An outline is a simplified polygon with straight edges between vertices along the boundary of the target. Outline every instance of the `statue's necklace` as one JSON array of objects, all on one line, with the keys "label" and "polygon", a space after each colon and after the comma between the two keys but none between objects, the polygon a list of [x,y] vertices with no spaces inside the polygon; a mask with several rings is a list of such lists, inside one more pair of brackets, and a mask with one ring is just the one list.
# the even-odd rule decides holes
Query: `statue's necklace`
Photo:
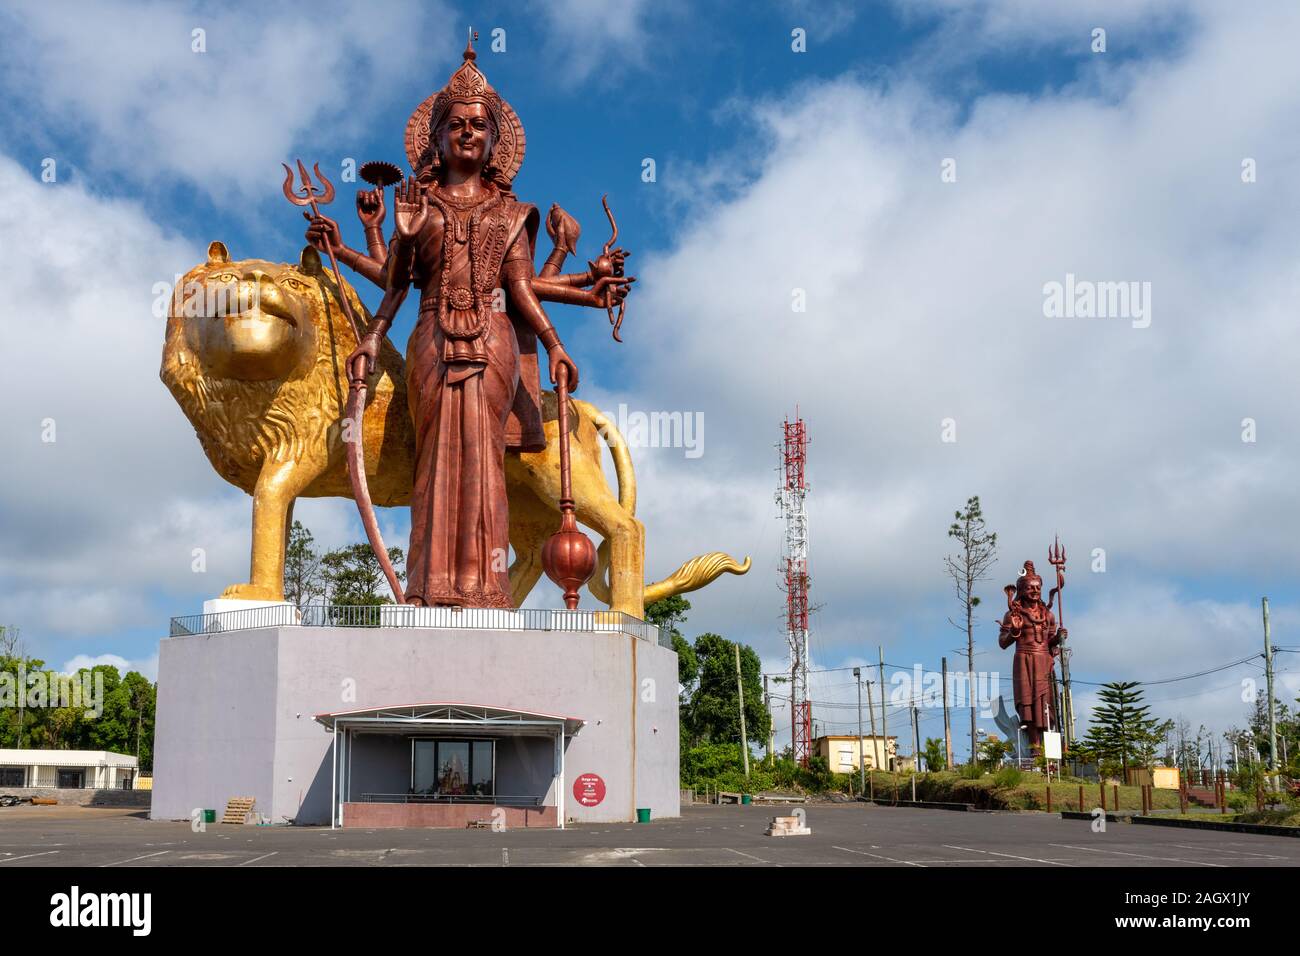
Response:
[{"label": "statue's necklace", "polygon": [[[439,324],[444,334],[454,338],[469,339],[477,338],[486,329],[491,311],[484,302],[478,279],[479,261],[478,236],[480,220],[500,203],[501,196],[496,194],[486,199],[459,200],[434,191],[430,198],[443,216],[443,260],[439,288]],[[451,285],[453,245],[469,243],[470,287]]]}]

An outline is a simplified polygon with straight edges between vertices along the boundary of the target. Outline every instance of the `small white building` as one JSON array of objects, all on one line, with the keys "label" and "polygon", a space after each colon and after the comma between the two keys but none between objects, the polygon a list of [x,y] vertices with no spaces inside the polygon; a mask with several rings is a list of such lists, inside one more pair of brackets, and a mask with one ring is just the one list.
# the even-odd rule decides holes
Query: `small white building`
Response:
[{"label": "small white building", "polygon": [[139,767],[136,757],[112,752],[40,749],[0,749],[0,790],[18,788],[130,789],[134,787]]}]

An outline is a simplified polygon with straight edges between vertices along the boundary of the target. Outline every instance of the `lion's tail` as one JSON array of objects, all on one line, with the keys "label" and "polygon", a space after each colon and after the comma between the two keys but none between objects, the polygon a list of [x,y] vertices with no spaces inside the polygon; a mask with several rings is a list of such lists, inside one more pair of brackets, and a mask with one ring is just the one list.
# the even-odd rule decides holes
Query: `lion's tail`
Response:
[{"label": "lion's tail", "polygon": [[613,421],[593,405],[574,399],[574,405],[582,407],[608,446],[614,463],[618,487],[618,499],[621,506],[631,515],[635,515],[637,494],[635,474],[631,457],[625,441]]},{"label": "lion's tail", "polygon": [[711,552],[690,559],[665,579],[646,586],[644,592],[644,603],[648,605],[656,601],[679,594],[699,589],[707,585],[724,573],[740,575],[747,573],[751,566],[751,561],[747,556],[743,562],[738,562],[725,552]]},{"label": "lion's tail", "polygon": [[[631,457],[625,441],[613,421],[593,405],[574,399],[574,405],[585,412],[609,448],[614,463],[617,482],[619,504],[630,514],[635,515],[636,499],[636,487],[635,474]],[[610,600],[610,585],[608,579],[610,556],[610,542],[605,538],[597,548],[597,564],[588,586],[594,597],[608,604]]]}]

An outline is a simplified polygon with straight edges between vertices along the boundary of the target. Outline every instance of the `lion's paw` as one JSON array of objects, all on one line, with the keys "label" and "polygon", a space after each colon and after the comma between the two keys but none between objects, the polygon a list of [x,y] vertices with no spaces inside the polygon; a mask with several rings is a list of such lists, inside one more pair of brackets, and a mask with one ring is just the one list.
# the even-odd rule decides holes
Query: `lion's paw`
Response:
[{"label": "lion's paw", "polygon": [[221,595],[221,599],[231,599],[278,602],[283,600],[283,593],[276,593],[273,589],[249,583],[241,583],[226,588]]}]

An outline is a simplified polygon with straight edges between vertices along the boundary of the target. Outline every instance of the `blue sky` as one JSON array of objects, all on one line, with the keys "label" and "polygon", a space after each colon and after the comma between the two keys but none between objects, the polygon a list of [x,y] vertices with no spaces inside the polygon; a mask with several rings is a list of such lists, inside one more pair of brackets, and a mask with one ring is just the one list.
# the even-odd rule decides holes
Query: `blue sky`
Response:
[{"label": "blue sky", "polygon": [[[296,260],[304,223],[280,193],[280,161],[298,157],[336,171],[344,159],[403,161],[401,132],[410,113],[456,66],[472,17],[484,72],[522,117],[529,145],[516,192],[544,209],[557,201],[584,224],[580,258],[594,257],[606,235],[599,199],[608,192],[637,276],[620,347],[601,314],[557,306],[551,314],[583,371],[584,397],[609,410],[678,410],[704,416],[706,449],[695,459],[676,449],[636,449],[651,579],[706,549],[753,555],[755,570],[695,594],[688,632],[711,630],[756,646],[770,672],[782,668],[774,446],[781,420],[798,406],[809,422],[815,668],[887,661],[931,668],[965,641],[945,620],[956,611],[941,565],[951,511],[977,493],[1004,547],[985,589],[977,668],[1010,673],[990,620],[1025,557],[1046,568],[1046,547],[1059,531],[1072,556],[1067,608],[1080,680],[1164,678],[1211,668],[1260,649],[1259,596],[1270,595],[1277,643],[1298,643],[1294,562],[1297,387],[1294,383],[1297,165],[1295,15],[1284,3],[1248,3],[1252,16],[1233,16],[1209,2],[1051,4],[970,0],[821,4],[569,3],[379,5],[379,14],[324,2],[314,7],[180,4],[10,5],[1,15],[0,180],[8,196],[0,236],[18,262],[0,282],[12,309],[0,346],[26,360],[0,387],[10,459],[0,501],[0,621],[21,626],[33,651],[57,665],[110,654],[150,673],[168,616],[188,613],[247,572],[248,499],[214,476],[156,373],[163,331],[149,311],[153,285],[187,269],[219,237],[237,257]],[[1152,283],[1153,322],[1044,318],[1042,285],[1066,276]],[[1251,665],[1151,690],[1159,713],[1221,728],[1244,717],[1240,680],[1260,672]],[[852,678],[833,670],[813,680],[814,719],[850,731]],[[312,500],[298,514],[330,546],[361,538],[349,503]],[[362,243],[345,182],[333,210],[353,246]],[[384,514],[386,536],[402,541],[405,516]],[[205,576],[188,571],[194,546],[210,555]],[[809,313],[791,315],[793,288],[807,291]],[[1106,573],[1087,570],[1093,548],[1106,549]],[[957,421],[957,443],[939,441],[941,420]],[[943,159],[956,158],[958,182],[940,182]],[[58,422],[58,442],[39,441],[44,419]],[[791,51],[792,29],[807,30],[807,53]],[[1240,181],[1245,157],[1258,162],[1258,182]],[[1240,440],[1245,417],[1258,422],[1258,441]],[[206,53],[191,52],[194,28],[206,30]],[[641,181],[644,158],[656,160],[656,183]],[[56,182],[39,178],[47,157],[57,161]],[[506,52],[490,50],[495,28],[505,29]],[[1294,675],[1283,675],[1286,701],[1300,690]],[[1091,49],[1096,27],[1106,29],[1106,51]],[[922,731],[934,735],[939,717],[927,708]],[[402,346],[411,315],[393,333]]]}]

